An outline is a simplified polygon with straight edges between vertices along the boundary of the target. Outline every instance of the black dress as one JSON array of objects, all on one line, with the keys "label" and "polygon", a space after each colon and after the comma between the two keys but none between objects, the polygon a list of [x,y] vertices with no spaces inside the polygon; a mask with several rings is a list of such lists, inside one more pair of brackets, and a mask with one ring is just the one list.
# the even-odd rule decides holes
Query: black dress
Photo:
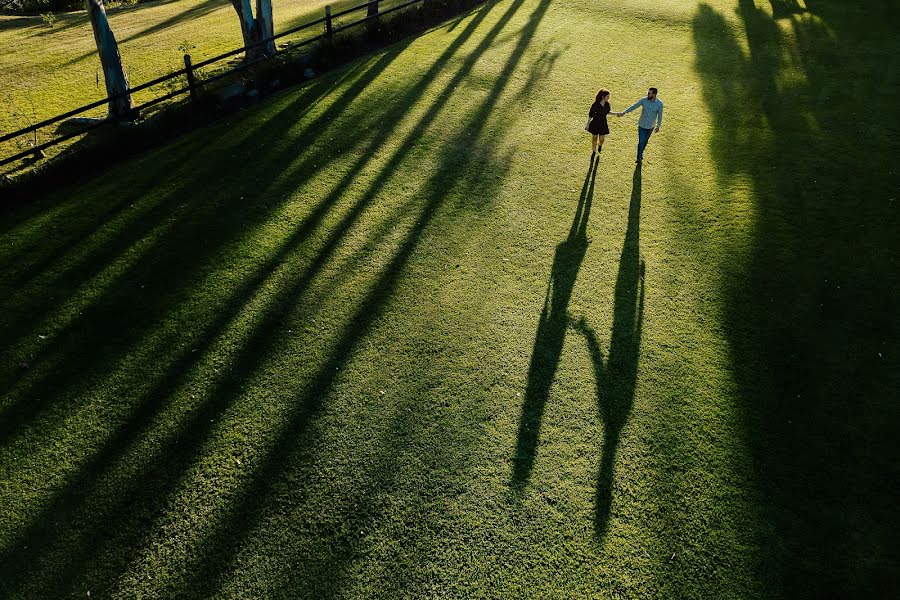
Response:
[{"label": "black dress", "polygon": [[602,106],[599,102],[595,102],[591,107],[589,113],[589,117],[592,118],[588,128],[589,132],[595,135],[606,135],[610,133],[607,121],[607,114],[612,110],[609,102]]}]

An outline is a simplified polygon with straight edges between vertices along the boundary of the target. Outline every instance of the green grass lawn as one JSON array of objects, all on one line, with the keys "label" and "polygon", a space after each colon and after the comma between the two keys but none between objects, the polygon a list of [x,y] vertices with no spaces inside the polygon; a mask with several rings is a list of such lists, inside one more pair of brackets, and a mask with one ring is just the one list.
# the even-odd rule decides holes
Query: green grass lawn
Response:
[{"label": "green grass lawn", "polygon": [[[90,24],[85,11],[57,14],[53,25],[49,27],[40,16],[0,15],[0,132],[9,132],[103,98],[106,92]],[[123,63],[131,85],[136,86],[182,68],[184,49],[188,49],[195,63],[242,46],[242,39],[236,13],[228,0],[157,0],[150,2],[108,9],[110,24],[118,40]],[[362,4],[363,0],[272,0],[276,34],[323,16],[325,4],[331,4],[334,11]],[[166,83],[135,94],[135,103],[145,102],[170,91]],[[312,28],[280,39],[278,44],[305,39],[322,32],[322,28]],[[0,154],[7,157],[17,149],[12,141],[0,145]],[[349,22],[365,15],[364,11],[344,16],[341,22]],[[105,116],[105,107],[87,112],[85,116]],[[201,75],[228,64],[224,62],[208,67]],[[41,142],[50,139],[50,131],[39,132]],[[398,5],[399,0],[385,0],[383,7]]]},{"label": "green grass lawn", "polygon": [[[0,220],[0,597],[179,597],[889,598],[898,594],[900,295],[897,136],[898,13],[892,2],[720,0],[501,0],[180,140],[41,198]],[[651,140],[644,168],[635,171],[636,114],[611,121],[612,133],[594,170],[583,123],[597,87],[611,88],[614,111],[640,97],[653,84],[666,104],[664,130]]]}]

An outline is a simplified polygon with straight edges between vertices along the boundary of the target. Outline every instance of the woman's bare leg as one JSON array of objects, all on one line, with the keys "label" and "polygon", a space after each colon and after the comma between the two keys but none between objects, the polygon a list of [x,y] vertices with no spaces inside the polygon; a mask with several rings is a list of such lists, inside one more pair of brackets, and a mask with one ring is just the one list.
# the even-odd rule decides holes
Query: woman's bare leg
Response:
[{"label": "woman's bare leg", "polygon": [[598,138],[601,137],[593,133],[592,138],[592,154],[597,152],[598,145]]},{"label": "woman's bare leg", "polygon": [[605,135],[598,135],[594,136],[594,141],[595,151],[597,150],[599,145],[599,151],[603,152],[602,151],[602,146],[605,140]]}]

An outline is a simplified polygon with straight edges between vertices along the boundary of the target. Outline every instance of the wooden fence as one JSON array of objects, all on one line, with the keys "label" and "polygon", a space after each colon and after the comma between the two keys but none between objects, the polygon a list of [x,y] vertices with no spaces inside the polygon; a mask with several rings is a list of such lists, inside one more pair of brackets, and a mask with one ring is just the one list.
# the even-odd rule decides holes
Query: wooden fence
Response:
[{"label": "wooden fence", "polygon": [[[107,104],[113,100],[160,84],[184,76],[188,85],[134,107],[133,111],[137,114],[142,110],[187,93],[193,99],[197,99],[201,85],[196,76],[196,71],[286,36],[324,24],[322,33],[293,44],[285,50],[291,51],[324,39],[329,39],[335,34],[412,5],[424,0],[407,0],[391,8],[379,10],[379,4],[385,0],[369,0],[361,4],[335,13],[326,5],[324,16],[272,36],[194,64],[189,54],[185,54],[183,68],[129,89],[125,92],[107,97],[10,133],[0,136],[0,144],[9,141]],[[115,121],[108,118],[84,125],[78,130],[58,136],[51,140],[34,146],[22,152],[0,159],[0,167],[39,153],[46,149]],[[234,75],[266,60],[265,56],[246,62],[202,80],[203,85]],[[342,25],[334,23],[336,19],[364,9],[368,10],[365,16],[350,23]]]}]

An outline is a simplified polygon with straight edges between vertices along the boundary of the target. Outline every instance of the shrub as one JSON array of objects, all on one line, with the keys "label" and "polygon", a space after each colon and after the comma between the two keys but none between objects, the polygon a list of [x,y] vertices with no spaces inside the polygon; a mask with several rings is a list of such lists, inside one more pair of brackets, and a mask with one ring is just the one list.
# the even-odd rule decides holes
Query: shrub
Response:
[{"label": "shrub", "polygon": [[68,11],[82,9],[83,7],[83,0],[13,0],[3,8],[12,11],[27,14],[39,14],[42,16],[47,13]]}]

